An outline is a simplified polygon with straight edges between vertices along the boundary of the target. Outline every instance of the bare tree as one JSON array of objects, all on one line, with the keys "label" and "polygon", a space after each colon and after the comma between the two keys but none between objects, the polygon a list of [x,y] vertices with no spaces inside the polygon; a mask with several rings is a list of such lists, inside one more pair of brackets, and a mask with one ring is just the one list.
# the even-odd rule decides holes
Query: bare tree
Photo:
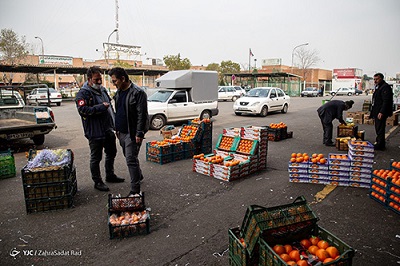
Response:
[{"label": "bare tree", "polygon": [[27,45],[25,40],[25,36],[19,37],[13,30],[9,29],[2,29],[0,35],[0,47],[1,59],[7,63],[13,65],[17,63],[21,59],[25,57],[28,53],[27,49],[28,45]]},{"label": "bare tree", "polygon": [[320,60],[318,54],[319,53],[315,50],[310,51],[302,47],[295,52],[295,57],[298,58],[298,62],[296,65],[300,70],[302,77],[303,75],[303,77],[305,81],[307,77],[311,67],[317,64]]}]

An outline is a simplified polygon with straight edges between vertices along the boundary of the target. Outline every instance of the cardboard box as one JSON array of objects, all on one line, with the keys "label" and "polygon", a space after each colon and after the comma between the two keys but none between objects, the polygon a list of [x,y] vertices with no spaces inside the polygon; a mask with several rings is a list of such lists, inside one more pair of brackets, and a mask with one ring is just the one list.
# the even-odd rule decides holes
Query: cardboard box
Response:
[{"label": "cardboard box", "polygon": [[373,125],[374,125],[374,119],[364,119],[364,124]]},{"label": "cardboard box", "polygon": [[363,124],[363,119],[358,119],[354,118],[353,121],[354,124]]},{"label": "cardboard box", "polygon": [[398,125],[398,121],[396,120],[387,120],[386,123],[387,126],[394,126]]},{"label": "cardboard box", "polygon": [[160,134],[164,136],[162,137],[165,139],[171,139],[173,135],[177,135],[179,131],[179,128],[174,128],[176,127],[169,125],[167,125],[162,128],[161,127]]},{"label": "cardboard box", "polygon": [[346,114],[346,118],[354,118],[354,117],[356,114],[356,112],[347,112]]}]

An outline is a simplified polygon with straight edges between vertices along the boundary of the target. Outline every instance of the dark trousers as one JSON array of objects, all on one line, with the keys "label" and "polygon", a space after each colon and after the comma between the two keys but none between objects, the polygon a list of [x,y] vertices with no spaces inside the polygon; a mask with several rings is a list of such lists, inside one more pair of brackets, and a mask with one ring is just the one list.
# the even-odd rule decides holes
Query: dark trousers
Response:
[{"label": "dark trousers", "polygon": [[384,148],[385,146],[385,133],[386,123],[387,117],[382,117],[382,119],[375,118],[374,120],[375,126],[376,136],[377,134],[376,140],[377,144],[376,145],[377,147]]},{"label": "dark trousers", "polygon": [[135,194],[140,192],[140,181],[142,178],[142,173],[139,162],[138,156],[140,149],[141,144],[137,144],[135,140],[132,142],[130,135],[120,132],[118,135],[119,141],[123,151],[124,156],[125,156],[128,169],[130,175],[131,183],[131,192],[135,193]]},{"label": "dark trousers", "polygon": [[95,140],[89,140],[90,154],[90,169],[93,181],[98,182],[102,181],[100,167],[100,161],[102,160],[103,148],[105,155],[105,167],[106,177],[114,177],[114,163],[117,152],[116,145],[116,138],[114,133],[108,133],[105,139]]},{"label": "dark trousers", "polygon": [[325,120],[323,116],[322,118],[320,115],[320,119],[323,127],[323,144],[334,143],[332,142],[333,132],[333,125],[332,121],[328,122],[329,121],[323,121]]}]

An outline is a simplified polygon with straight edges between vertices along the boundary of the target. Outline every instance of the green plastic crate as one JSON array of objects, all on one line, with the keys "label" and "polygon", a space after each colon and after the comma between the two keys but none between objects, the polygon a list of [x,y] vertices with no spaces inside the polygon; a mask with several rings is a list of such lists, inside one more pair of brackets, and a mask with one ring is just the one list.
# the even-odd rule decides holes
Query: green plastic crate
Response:
[{"label": "green plastic crate", "polygon": [[[337,237],[328,231],[319,226],[315,224],[315,226],[300,231],[295,234],[289,234],[283,239],[279,239],[273,238],[266,239],[260,238],[259,241],[260,252],[259,253],[259,266],[283,266],[288,265],[273,251],[272,247],[277,244],[285,244],[295,242],[299,242],[306,237],[307,239],[312,235],[318,236],[320,238],[328,242],[332,246],[336,247],[340,253],[340,257],[336,260],[328,263],[323,264],[323,265],[338,266],[352,266],[352,259],[355,253],[354,249]],[[322,264],[314,260],[313,265],[322,265]]]},{"label": "green plastic crate", "polygon": [[249,206],[242,224],[242,236],[244,239],[250,256],[253,256],[253,251],[258,247],[258,240],[261,235],[265,236],[266,235],[277,237],[282,236],[286,236],[288,232],[294,232],[299,231],[314,225],[319,219],[309,206],[304,196],[300,196],[293,201],[293,203],[274,207],[270,207],[268,208],[256,205]]},{"label": "green plastic crate", "polygon": [[232,266],[238,266],[249,265],[249,256],[247,251],[245,247],[240,240],[240,229],[238,228],[232,228],[228,230],[229,240],[229,265]]},{"label": "green plastic crate", "polygon": [[1,151],[0,154],[0,179],[2,179],[14,177],[16,176],[16,172],[15,161],[14,157],[11,151],[9,150],[5,151]]}]

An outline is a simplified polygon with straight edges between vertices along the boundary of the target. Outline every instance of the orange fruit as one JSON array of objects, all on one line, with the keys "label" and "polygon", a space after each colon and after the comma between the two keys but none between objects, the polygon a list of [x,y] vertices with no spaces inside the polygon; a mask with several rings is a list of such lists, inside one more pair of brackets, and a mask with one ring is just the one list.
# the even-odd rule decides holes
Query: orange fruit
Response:
[{"label": "orange fruit", "polygon": [[309,239],[313,246],[314,244],[316,246],[320,240],[321,239],[317,236],[311,236],[313,237],[309,237],[311,238]]},{"label": "orange fruit", "polygon": [[334,258],[338,256],[339,254],[339,252],[337,248],[333,246],[329,246],[331,247],[326,248],[326,250],[331,258]]},{"label": "orange fruit", "polygon": [[316,252],[319,250],[318,246],[313,245],[309,247],[308,250],[312,255],[316,255]]},{"label": "orange fruit", "polygon": [[286,262],[291,260],[290,256],[287,254],[285,253],[280,255],[281,259],[285,261]]},{"label": "orange fruit", "polygon": [[300,260],[296,262],[298,266],[308,266],[308,264],[306,260]]},{"label": "orange fruit", "polygon": [[327,249],[329,247],[329,243],[328,242],[324,240],[320,240],[317,245],[320,249]]},{"label": "orange fruit", "polygon": [[283,254],[283,252],[284,254],[286,250],[285,250],[284,246],[280,245],[275,245],[273,248],[274,252],[278,254],[279,255]]},{"label": "orange fruit", "polygon": [[300,259],[300,254],[298,250],[292,250],[289,254],[290,258],[295,261],[301,260]]},{"label": "orange fruit", "polygon": [[297,266],[297,265],[295,261],[289,261],[285,263],[288,265],[291,266]]},{"label": "orange fruit", "polygon": [[334,259],[332,258],[326,258],[323,262],[324,264],[330,262],[334,261]]},{"label": "orange fruit", "polygon": [[320,261],[324,261],[327,258],[329,258],[329,253],[324,249],[319,249],[317,250],[315,255],[319,258]]},{"label": "orange fruit", "polygon": [[291,162],[293,163],[296,162],[296,158],[291,158],[290,161]]},{"label": "orange fruit", "polygon": [[290,253],[293,249],[292,246],[287,244],[288,245],[284,245],[284,246],[286,253],[290,255]]},{"label": "orange fruit", "polygon": [[300,241],[300,243],[303,248],[307,249],[312,245],[311,241],[307,239],[304,239]]},{"label": "orange fruit", "polygon": [[318,161],[322,164],[325,164],[326,163],[326,159],[324,158],[322,158]]}]

